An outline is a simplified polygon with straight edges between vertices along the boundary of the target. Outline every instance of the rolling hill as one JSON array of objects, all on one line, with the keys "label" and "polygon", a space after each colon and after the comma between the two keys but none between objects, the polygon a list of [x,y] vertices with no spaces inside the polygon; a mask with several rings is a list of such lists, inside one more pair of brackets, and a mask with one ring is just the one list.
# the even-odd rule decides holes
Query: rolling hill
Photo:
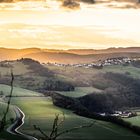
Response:
[{"label": "rolling hill", "polygon": [[29,58],[34,59],[38,61],[46,63],[49,62],[68,63],[72,63],[70,64],[77,63],[86,63],[93,62],[106,59],[108,58],[117,57],[122,57],[120,56],[129,57],[140,57],[140,48],[138,47],[131,47],[129,48],[111,48],[103,50],[92,50],[88,49],[82,50],[74,49],[76,50],[56,50],[42,49],[36,48],[18,49],[12,49],[0,48],[0,60],[14,60],[22,58]]},{"label": "rolling hill", "polygon": [[26,58],[31,58],[35,60],[37,60],[44,63],[50,62],[55,63],[55,62],[59,63],[70,64],[83,63],[87,63],[96,62],[100,60],[104,60],[109,58],[122,57],[122,56],[125,57],[133,58],[134,57],[140,57],[140,53],[138,52],[123,52],[111,53],[97,54],[83,55],[67,53],[58,53],[39,52],[41,53],[36,53],[24,55],[23,57]]},{"label": "rolling hill", "polygon": [[[50,133],[51,127],[52,129],[53,120],[55,116],[56,113],[59,113],[61,118],[61,113],[64,112],[65,114],[66,119],[63,125],[61,126],[59,131],[65,130],[70,128],[91,122],[91,119],[90,119],[73,114],[72,112],[65,109],[60,108],[53,105],[52,99],[49,97],[36,97],[36,94],[35,97],[20,97],[21,93],[24,94],[31,95],[29,94],[33,92],[32,91],[21,89],[20,88],[20,92],[19,97],[13,97],[12,100],[12,105],[15,105],[19,107],[25,114],[25,122],[20,131],[27,134],[36,136],[37,133],[40,137],[41,136],[39,132],[38,134],[35,129],[34,130],[33,125],[39,125],[46,133]],[[94,126],[90,128],[86,128],[71,132],[67,134],[61,136],[59,139],[68,140],[74,140],[72,139],[83,140],[85,139],[90,140],[97,139],[102,140],[100,139],[109,140],[125,139],[129,140],[133,139],[138,140],[139,136],[128,130],[120,126],[107,122],[99,121],[97,120]],[[8,92],[10,90],[6,89],[4,90],[4,94]],[[1,138],[5,138],[5,135],[7,135],[7,134],[3,135],[2,133]],[[19,89],[14,87],[14,88],[17,93]],[[13,138],[11,135],[11,139],[15,139],[13,135]],[[1,114],[3,110],[0,110]],[[102,133],[104,135],[99,135]]]}]

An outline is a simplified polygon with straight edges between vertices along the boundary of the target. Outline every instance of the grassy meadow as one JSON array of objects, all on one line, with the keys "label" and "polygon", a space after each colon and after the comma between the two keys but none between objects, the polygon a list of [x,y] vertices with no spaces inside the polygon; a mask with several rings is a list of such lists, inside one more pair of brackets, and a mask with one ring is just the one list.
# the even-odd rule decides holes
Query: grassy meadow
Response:
[{"label": "grassy meadow", "polygon": [[[11,105],[7,116],[7,120],[9,123],[10,118],[15,118],[16,116],[14,111],[14,107],[12,106]],[[3,102],[0,101],[0,120],[3,116],[3,111],[4,113],[7,106],[7,104]]]},{"label": "grassy meadow", "polygon": [[140,126],[140,116],[138,114],[138,116],[130,118],[126,118],[125,120],[133,124],[133,125]]},{"label": "grassy meadow", "polygon": [[133,124],[133,125],[140,126],[140,108],[139,107],[137,108],[132,108],[132,112],[133,111],[137,112],[137,116],[129,118],[125,118],[125,120]]},{"label": "grassy meadow", "polygon": [[117,65],[115,66],[106,66],[103,68],[103,72],[108,72],[121,73],[125,73],[123,74],[128,73],[129,73],[129,75],[135,78],[140,78],[140,69],[132,66],[131,65],[127,66]]},{"label": "grassy meadow", "polygon": [[[13,96],[43,96],[43,95],[33,91],[21,88],[17,87],[14,87],[13,92]],[[10,86],[2,84],[0,84],[0,92],[3,92],[4,94],[4,96],[8,96],[10,92]]]},{"label": "grassy meadow", "polygon": [[[10,63],[12,66],[13,72],[15,75],[19,75],[24,74],[28,72],[29,72],[29,70],[26,64],[25,66],[24,64],[19,62],[14,61]],[[9,75],[10,73],[10,69],[12,68],[8,67],[0,66],[0,72],[1,76],[5,75]]]},{"label": "grassy meadow", "polygon": [[98,94],[99,93],[102,91],[98,89],[93,87],[76,87],[74,91],[65,91],[59,92],[60,94],[65,96],[72,97],[79,97],[84,96],[88,94],[93,93],[93,92]]},{"label": "grassy meadow", "polygon": [[[14,111],[14,105],[18,106],[26,115],[24,125],[19,130],[23,132],[32,135],[36,136],[41,134],[34,130],[33,125],[39,125],[45,132],[50,133],[52,126],[53,121],[55,117],[55,114],[60,114],[61,119],[63,111],[65,113],[66,119],[64,123],[60,128],[60,131],[65,130],[71,128],[75,126],[83,125],[92,122],[90,121],[95,121],[90,119],[75,115],[71,111],[54,106],[51,98],[45,97],[40,93],[25,89],[19,88],[21,83],[18,83],[18,79],[15,79],[14,83],[16,87],[14,87],[13,95],[12,100],[12,104],[8,115],[8,119],[16,117]],[[124,66],[119,65],[115,66],[106,66],[102,69],[96,69],[92,68],[88,69],[84,68],[67,67],[47,66],[46,67],[53,72],[58,79],[62,79],[67,81],[71,81],[72,83],[76,84],[75,91],[63,92],[59,92],[60,94],[71,97],[80,97],[91,93],[100,94],[101,90],[91,86],[90,82],[95,75],[102,73],[110,72],[125,73],[129,73],[129,76],[135,77],[139,78],[140,69],[136,68],[132,66]],[[90,128],[86,128],[74,131],[64,135],[59,138],[65,140],[71,140],[75,139],[80,140],[118,140],[139,140],[140,137],[128,130],[124,128],[114,124],[107,122],[100,121],[96,121],[94,126]],[[0,117],[2,114],[6,107],[6,103],[7,99],[5,96],[9,95],[10,87],[4,84],[0,84],[0,92],[4,94],[0,97]],[[24,77],[32,76],[27,66],[18,62],[14,62],[13,66],[13,70],[16,76],[22,74],[23,78]],[[10,72],[8,68],[2,68],[2,70],[0,66],[0,72],[2,76],[6,75]],[[127,120],[135,124],[139,124],[139,116],[131,118]],[[44,80],[42,76],[38,76],[34,78],[36,78],[39,83]],[[4,139],[6,134],[10,138],[10,136],[5,132],[2,133]],[[13,137],[12,139],[6,139],[9,140],[17,140]],[[26,79],[21,82],[25,83]]]},{"label": "grassy meadow", "polygon": [[[63,130],[68,129],[73,127],[90,123],[91,121],[95,121],[96,120],[93,120],[78,116],[74,114],[70,111],[54,106],[50,97],[36,97],[36,95],[33,97],[20,97],[20,96],[12,98],[12,105],[16,105],[17,106],[26,114],[25,123],[23,126],[20,130],[21,131],[31,135],[40,135],[39,133],[34,130],[33,125],[37,125],[41,127],[42,129],[48,133],[51,131],[53,120],[55,118],[55,114],[59,114],[62,118],[61,114],[64,112],[66,119],[64,123],[65,124],[60,127],[60,131]],[[94,126],[90,128],[86,128],[71,132],[60,137],[60,139],[67,140],[67,139],[72,140],[72,139],[85,140],[85,139],[90,140],[116,140],[120,139],[125,140],[132,140],[132,139],[136,140],[140,139],[140,137],[136,135],[130,131],[121,127],[108,122],[96,121],[96,122]],[[23,93],[29,95],[30,95],[30,91],[28,90],[25,91],[23,88]],[[18,91],[18,88],[15,88],[14,92]],[[7,87],[7,92],[9,91]],[[22,92],[22,89],[19,90]],[[18,94],[21,95],[21,93]],[[0,111],[2,114],[1,110]]]},{"label": "grassy meadow", "polygon": [[[39,134],[33,129],[33,125],[37,125],[39,126],[48,133],[51,131],[53,120],[55,118],[55,114],[62,114],[62,112],[64,112],[66,117],[65,123],[63,124],[59,131],[71,128],[75,126],[77,126],[90,123],[90,122],[95,120],[93,120],[78,116],[67,110],[59,108],[53,105],[51,98],[39,97],[38,98],[34,97],[24,98],[16,97],[12,99],[12,104],[19,106],[26,116],[24,125],[21,129],[21,131],[32,135]],[[136,140],[140,138],[136,135],[129,131],[121,127],[107,122],[97,121],[96,122],[94,126],[90,128],[86,128],[72,132],[62,136],[60,139],[79,139],[79,138],[84,140],[85,139],[93,140],[94,139],[102,139],[106,140],[108,139],[112,140],[116,139],[132,139],[132,138]],[[99,134],[103,133],[102,134],[102,135]]]}]

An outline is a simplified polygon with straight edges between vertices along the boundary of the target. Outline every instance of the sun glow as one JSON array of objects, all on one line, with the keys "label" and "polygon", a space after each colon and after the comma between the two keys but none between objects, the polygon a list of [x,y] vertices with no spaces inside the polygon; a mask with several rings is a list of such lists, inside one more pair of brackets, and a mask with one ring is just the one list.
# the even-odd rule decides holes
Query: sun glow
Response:
[{"label": "sun glow", "polygon": [[[54,48],[52,49],[59,49],[60,46],[60,45],[64,47],[60,49],[77,48],[95,48],[97,49],[111,47],[136,46],[140,45],[139,35],[140,37],[140,27],[139,29],[140,21],[140,9],[123,9],[111,8],[106,4],[97,4],[93,5],[81,4],[81,9],[77,10],[70,10],[62,8],[60,2],[52,1],[43,2],[39,1],[35,2],[28,2],[4,3],[0,4],[0,40],[0,47],[17,47],[21,48],[34,47],[44,48],[45,47]],[[57,44],[59,47],[55,46],[55,48],[53,46],[53,44]]]}]

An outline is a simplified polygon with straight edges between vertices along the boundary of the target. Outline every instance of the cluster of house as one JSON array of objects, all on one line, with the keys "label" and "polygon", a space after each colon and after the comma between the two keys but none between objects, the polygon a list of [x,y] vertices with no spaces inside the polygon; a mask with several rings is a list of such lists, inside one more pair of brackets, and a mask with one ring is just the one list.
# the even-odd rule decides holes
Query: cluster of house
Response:
[{"label": "cluster of house", "polygon": [[90,63],[86,63],[80,64],[82,63],[78,64],[68,64],[54,63],[48,63],[44,65],[52,65],[60,67],[69,67],[67,66],[74,67],[78,67],[91,68],[102,68],[102,64]]},{"label": "cluster of house", "polygon": [[[105,60],[99,60],[98,62],[84,63],[73,64],[69,64],[55,63],[57,62],[53,63],[49,63],[51,62],[45,63],[42,64],[45,65],[52,65],[60,67],[68,67],[68,66],[72,67],[76,67],[91,68],[95,68],[100,69],[104,67],[105,66],[117,65],[121,65],[130,64],[131,62],[139,60],[139,58],[133,58],[133,59],[126,57],[118,57],[114,58],[109,58]],[[0,64],[1,67],[8,67],[12,66],[9,64],[12,62],[8,61],[1,61]]]},{"label": "cluster of house", "polygon": [[101,61],[103,60],[101,60],[97,62],[89,63],[85,63],[81,64],[83,63],[75,64],[69,64],[55,63],[48,63],[45,65],[52,65],[60,67],[65,67],[69,66],[73,67],[77,67],[92,68],[99,68],[97,69],[103,68],[103,66],[118,65],[130,64],[132,61],[136,61],[138,59],[131,59],[127,57],[119,57],[115,58],[109,58],[105,60]]},{"label": "cluster of house", "polygon": [[129,64],[133,61],[134,61],[134,60],[127,57],[120,57],[116,58],[109,58],[103,61],[102,64],[103,66],[112,65],[116,65]]},{"label": "cluster of house", "polygon": [[128,111],[115,111],[112,113],[98,113],[99,115],[104,116],[111,116],[124,118],[128,118],[132,117],[137,116],[136,112]]}]

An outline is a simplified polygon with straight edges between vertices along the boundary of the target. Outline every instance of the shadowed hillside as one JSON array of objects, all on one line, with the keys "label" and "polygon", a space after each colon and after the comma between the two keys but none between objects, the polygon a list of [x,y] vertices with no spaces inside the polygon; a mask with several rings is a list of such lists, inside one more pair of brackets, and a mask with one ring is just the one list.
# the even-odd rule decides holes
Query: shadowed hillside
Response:
[{"label": "shadowed hillside", "polygon": [[129,109],[133,107],[140,107],[140,101],[139,103],[140,97],[140,79],[135,79],[124,74],[112,73],[108,72],[110,73],[101,74],[96,76],[94,80],[94,77],[92,83],[93,83],[93,87],[103,90],[98,93],[94,92],[93,92],[81,97],[69,97],[65,95],[65,96],[55,93],[53,94],[54,104],[58,106],[76,111],[80,110],[83,111],[87,111],[95,113],[104,112],[108,112],[108,113],[112,112],[116,110],[125,110]]},{"label": "shadowed hillside", "polygon": [[24,58],[26,59],[20,59],[16,61],[4,61],[0,62],[0,83],[3,84],[9,85],[10,83],[9,70],[12,68],[14,72],[15,80],[15,85],[21,87],[28,89],[32,89],[31,90],[44,92],[48,91],[52,90],[51,91],[55,90],[56,91],[70,91],[74,90],[74,86],[71,82],[67,81],[65,81],[57,77],[57,75],[50,70],[46,67],[45,67],[37,61],[33,60],[29,58]]}]

